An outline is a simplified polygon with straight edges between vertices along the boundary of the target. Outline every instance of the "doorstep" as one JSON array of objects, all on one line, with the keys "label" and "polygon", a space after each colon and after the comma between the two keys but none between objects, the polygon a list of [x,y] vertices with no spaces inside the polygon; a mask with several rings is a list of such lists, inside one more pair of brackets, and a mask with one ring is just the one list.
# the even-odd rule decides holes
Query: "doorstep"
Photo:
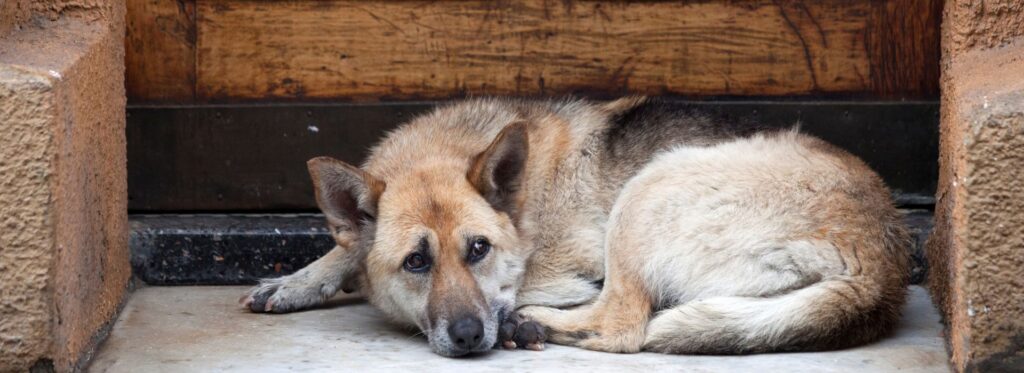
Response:
[{"label": "doorstep", "polygon": [[688,371],[885,372],[950,372],[939,317],[924,289],[913,285],[901,324],[894,334],[878,342],[856,348],[829,352],[765,354],[744,356],[678,356],[649,353],[631,354],[602,353],[549,344],[542,352],[496,350],[477,356],[455,359],[438,356],[430,351],[424,338],[413,331],[393,326],[378,312],[361,300],[350,295],[337,297],[321,308],[284,315],[252,314],[238,307],[237,300],[247,287],[238,286],[141,287],[132,296],[91,366],[90,372],[304,371],[380,371],[457,372],[470,370],[474,372],[503,371],[561,372],[571,370],[601,372],[684,370]]},{"label": "doorstep", "polygon": [[[325,226],[325,218],[319,214],[164,214],[160,215],[129,215],[131,229],[129,242],[133,275],[150,285],[246,285],[255,283],[260,278],[283,276],[299,270],[329,251],[335,244]],[[910,281],[914,284],[922,283],[927,270],[923,252],[924,243],[932,228],[932,211],[924,209],[901,209],[905,221],[915,241],[909,249],[913,262]]]}]

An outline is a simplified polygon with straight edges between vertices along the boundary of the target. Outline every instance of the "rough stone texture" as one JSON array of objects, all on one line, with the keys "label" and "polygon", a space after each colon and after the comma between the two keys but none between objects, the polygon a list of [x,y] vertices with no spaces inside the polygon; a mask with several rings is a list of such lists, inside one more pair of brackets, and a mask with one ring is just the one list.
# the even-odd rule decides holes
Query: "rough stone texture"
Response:
[{"label": "rough stone texture", "polygon": [[97,332],[110,322],[119,308],[130,277],[127,246],[123,65],[123,3],[116,1],[33,1],[32,20],[0,38],[0,219],[0,296],[0,371],[23,371],[34,364],[70,372],[83,363],[96,344]]},{"label": "rough stone texture", "polygon": [[937,190],[936,227],[927,247],[930,264],[929,287],[943,311],[954,368],[964,371],[1024,371],[1024,271],[1024,194],[1024,92],[1024,1],[986,1],[955,0],[946,2],[943,32],[941,148],[939,185]]},{"label": "rough stone texture", "polygon": [[82,18],[94,21],[120,19],[118,14],[120,5],[116,6],[119,1],[99,0],[0,0],[0,39],[9,34],[27,27],[38,27],[46,20],[53,21],[68,17]]},{"label": "rough stone texture", "polygon": [[68,17],[75,17],[98,21],[115,21],[115,23],[123,22],[123,17],[124,11],[118,9],[123,9],[123,1],[111,0],[45,0],[43,1],[32,1],[32,11],[34,15],[47,18],[51,20],[56,20]]},{"label": "rough stone texture", "polygon": [[1024,36],[1024,2],[1018,0],[947,0],[943,21],[943,40],[942,45],[945,62],[969,50],[989,48],[1003,45],[1017,37]]},{"label": "rough stone texture", "polygon": [[23,23],[27,21],[31,13],[30,12],[31,5],[29,0],[0,0],[0,37],[7,34],[13,30],[19,29]]},{"label": "rough stone texture", "polygon": [[49,286],[51,264],[55,255],[52,249],[55,235],[52,215],[49,208],[53,195],[50,183],[54,169],[51,161],[53,144],[50,128],[57,113],[52,100],[53,86],[51,79],[0,64],[0,164],[0,370],[23,368],[40,357],[49,356],[51,349],[51,311],[52,298]]},{"label": "rough stone texture", "polygon": [[814,373],[837,372],[949,372],[946,352],[941,338],[939,317],[922,288],[913,285],[901,324],[893,334],[872,344],[844,350],[807,353],[787,353],[734,356],[667,355],[655,353],[619,354],[597,352],[550,344],[542,352],[497,350],[464,358],[452,359],[433,354],[421,334],[392,325],[379,311],[350,295],[341,295],[319,309],[282,315],[254,314],[239,308],[236,300],[246,287],[150,287],[137,290],[88,371],[109,373],[130,372],[311,372],[503,372],[805,372]]},{"label": "rough stone texture", "polygon": [[[962,262],[963,288],[969,332],[967,368],[985,372],[1001,370],[1024,372],[1024,213],[1024,129],[1024,84],[1018,84],[1016,92],[991,95],[988,107],[974,108],[966,117],[972,136],[966,144],[968,166],[963,187],[967,192],[965,206],[967,223],[966,240]],[[1024,81],[1024,68],[1019,68],[1014,75],[1017,83]],[[1015,64],[1024,67],[1024,59],[1018,58]],[[1018,57],[1024,56],[1024,48],[1020,48]]]}]

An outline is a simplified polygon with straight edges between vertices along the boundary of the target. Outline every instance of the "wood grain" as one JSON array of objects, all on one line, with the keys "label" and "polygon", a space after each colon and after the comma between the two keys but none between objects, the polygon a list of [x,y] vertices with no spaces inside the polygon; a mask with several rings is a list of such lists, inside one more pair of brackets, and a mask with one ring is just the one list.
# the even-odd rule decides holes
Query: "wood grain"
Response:
[{"label": "wood grain", "polygon": [[801,1],[776,4],[764,0],[747,3],[715,2],[552,2],[533,0],[508,2],[472,1],[442,2],[399,1],[265,2],[233,0],[199,1],[198,93],[203,99],[250,98],[431,98],[471,94],[559,94],[579,91],[608,93],[631,92],[692,95],[773,95],[860,91],[870,87],[868,59],[863,41],[868,2],[831,1],[810,7]]},{"label": "wood grain", "polygon": [[195,97],[195,64],[196,60],[195,49],[196,30],[194,0],[128,0],[126,4],[126,33],[125,44],[126,88],[129,99],[133,102],[143,101],[152,102],[192,102]]},{"label": "wood grain", "polygon": [[191,99],[201,102],[354,100],[358,101],[432,99],[484,94],[613,96],[628,93],[703,97],[726,96],[786,96],[905,99],[932,99],[938,96],[938,26],[942,0],[785,0],[648,2],[516,0],[506,1],[331,0],[266,1],[244,0],[129,0],[129,96],[136,102]]},{"label": "wood grain", "polygon": [[867,47],[872,74],[872,84],[871,91],[881,98],[896,98],[904,96],[938,98],[939,86],[940,37],[942,4],[941,0],[904,0],[896,2],[888,1],[873,2],[867,31]]}]

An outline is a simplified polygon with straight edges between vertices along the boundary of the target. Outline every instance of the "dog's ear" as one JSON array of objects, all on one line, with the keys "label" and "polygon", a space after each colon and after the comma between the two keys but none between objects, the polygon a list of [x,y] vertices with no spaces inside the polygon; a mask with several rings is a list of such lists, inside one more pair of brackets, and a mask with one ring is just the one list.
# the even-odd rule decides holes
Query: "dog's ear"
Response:
[{"label": "dog's ear", "polygon": [[385,183],[362,170],[346,163],[329,157],[317,157],[308,161],[307,165],[314,184],[317,204],[325,215],[334,238],[339,247],[333,250],[344,249],[343,268],[334,268],[340,273],[341,289],[348,294],[359,289],[364,276],[365,250],[358,243],[362,225],[376,217],[378,200],[385,188]]},{"label": "dog's ear", "polygon": [[342,240],[354,240],[359,231],[359,227],[367,220],[373,220],[376,215],[378,199],[385,189],[385,183],[366,172],[358,168],[341,161],[328,157],[317,157],[308,161],[307,165],[314,184],[317,204],[325,215],[332,230],[340,245],[351,244]]},{"label": "dog's ear", "polygon": [[524,122],[516,122],[503,129],[485,150],[473,158],[467,177],[470,182],[489,203],[497,210],[505,212],[515,218],[518,211],[521,199],[517,193],[522,187],[525,181],[525,172],[528,155],[528,125]]},{"label": "dog's ear", "polygon": [[599,111],[610,117],[620,117],[627,114],[648,101],[648,99],[644,96],[629,96],[621,98],[612,101],[606,102],[598,106]]}]

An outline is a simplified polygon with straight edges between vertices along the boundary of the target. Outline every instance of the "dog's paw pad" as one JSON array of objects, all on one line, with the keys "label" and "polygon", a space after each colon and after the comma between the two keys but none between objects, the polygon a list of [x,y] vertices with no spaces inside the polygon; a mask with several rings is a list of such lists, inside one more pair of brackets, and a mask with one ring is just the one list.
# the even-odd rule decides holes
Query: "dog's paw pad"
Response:
[{"label": "dog's paw pad", "polygon": [[529,321],[517,314],[512,314],[501,325],[499,329],[499,339],[503,348],[510,349],[522,348],[537,351],[543,350],[545,346],[546,334],[543,326],[533,321]]}]

